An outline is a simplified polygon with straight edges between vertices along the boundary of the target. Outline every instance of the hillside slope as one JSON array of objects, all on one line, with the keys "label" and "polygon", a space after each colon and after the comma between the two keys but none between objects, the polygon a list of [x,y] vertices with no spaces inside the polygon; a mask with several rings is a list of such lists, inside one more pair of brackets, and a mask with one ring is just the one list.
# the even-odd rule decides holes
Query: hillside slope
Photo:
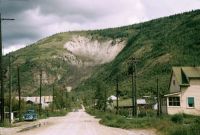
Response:
[{"label": "hillside slope", "polygon": [[[43,95],[47,95],[52,94],[52,84],[55,84],[57,89],[64,90],[68,88],[74,88],[78,86],[80,82],[85,80],[102,64],[107,63],[113,60],[124,47],[126,43],[121,40],[117,39],[107,39],[99,41],[93,38],[86,32],[67,32],[63,33],[59,33],[41,40],[31,45],[10,54],[12,58],[11,59],[13,69],[12,74],[13,72],[12,81],[13,89],[17,89],[17,65],[20,70],[20,75],[22,94],[27,96],[34,95],[38,95],[39,91],[40,81],[40,74],[42,71],[42,91]],[[8,72],[8,55],[4,57],[5,67]],[[8,89],[8,73],[7,71],[6,86],[7,91]]]},{"label": "hillside slope", "polygon": [[102,83],[107,91],[108,95],[115,94],[115,80],[118,74],[119,78],[119,88],[121,92],[120,95],[126,98],[131,96],[131,78],[128,74],[129,59],[132,57],[135,57],[139,59],[137,66],[137,81],[138,95],[139,97],[144,96],[155,95],[156,89],[156,78],[159,78],[159,88],[162,94],[167,93],[169,84],[170,74],[172,66],[199,66],[200,64],[200,10],[190,12],[176,15],[162,18],[143,23],[119,28],[96,31],[91,31],[91,35],[92,35],[98,38],[124,38],[129,37],[125,48],[120,53],[115,60],[108,64],[103,65],[98,72],[85,82],[76,89],[83,92],[91,95],[90,97],[94,96],[94,91],[98,82]]},{"label": "hillside slope", "polygon": [[[16,66],[19,64],[21,76],[22,90],[24,95],[37,95],[39,87],[39,71],[43,70],[43,94],[49,94],[51,91],[51,86],[54,82],[59,89],[66,89],[66,87],[71,87],[76,88],[76,92],[82,96],[92,98],[98,82],[101,82],[105,87],[109,94],[114,94],[115,88],[115,80],[117,75],[119,76],[121,96],[130,97],[131,85],[131,79],[129,75],[127,75],[129,58],[134,57],[138,58],[141,61],[137,64],[138,78],[137,82],[138,84],[139,96],[155,94],[156,82],[157,76],[159,79],[159,87],[162,93],[167,93],[169,83],[171,67],[174,66],[188,66],[199,65],[200,61],[200,10],[190,12],[162,18],[138,24],[116,28],[101,30],[59,33],[41,40],[31,45],[12,53],[13,79],[13,89],[17,88]],[[5,58],[5,65],[8,70],[8,54]],[[8,82],[8,78],[4,81]]]}]

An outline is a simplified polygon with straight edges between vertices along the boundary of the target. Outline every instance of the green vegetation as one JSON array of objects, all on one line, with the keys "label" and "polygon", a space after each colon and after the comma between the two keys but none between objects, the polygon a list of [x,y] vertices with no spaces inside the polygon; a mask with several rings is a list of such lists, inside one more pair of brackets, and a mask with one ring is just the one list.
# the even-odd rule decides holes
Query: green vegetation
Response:
[{"label": "green vegetation", "polygon": [[194,116],[182,114],[178,114],[173,116],[168,116],[156,117],[156,115],[149,117],[137,117],[129,118],[109,112],[104,112],[94,109],[90,109],[92,108],[88,109],[87,108],[87,112],[92,115],[96,116],[96,117],[101,119],[100,122],[100,123],[108,126],[121,128],[128,129],[156,129],[156,130],[158,134],[167,135],[198,135],[200,132],[199,122],[200,118],[199,116]]},{"label": "green vegetation", "polygon": [[131,57],[135,57],[140,60],[137,65],[137,72],[138,70],[137,79],[138,97],[153,95],[155,95],[156,91],[156,78],[159,77],[159,89],[162,95],[168,93],[169,80],[171,74],[171,70],[173,66],[192,66],[200,64],[200,59],[197,58],[200,56],[199,46],[200,47],[199,33],[200,27],[200,10],[190,12],[176,15],[158,19],[147,22],[142,23],[118,28],[101,30],[94,31],[90,31],[91,35],[98,39],[107,38],[119,38],[127,40],[126,46],[115,59],[110,63],[102,65],[89,79],[77,87],[77,92],[84,91],[81,93],[86,95],[86,97],[90,97],[94,94],[95,86],[97,81],[102,81],[108,86],[107,91],[108,95],[115,94],[115,80],[118,74],[119,78],[119,88],[121,92],[120,96],[124,98],[131,97],[131,78],[128,74],[129,60]]},{"label": "green vegetation", "polygon": [[[17,85],[16,66],[19,65],[21,74],[22,95],[37,95],[38,87],[38,78],[36,77],[41,69],[45,72],[48,77],[46,78],[48,82],[43,87],[43,95],[50,95],[51,85],[50,80],[58,79],[58,75],[61,79],[59,85],[63,84],[71,86],[75,88],[77,87],[77,91],[82,91],[86,97],[91,96],[96,88],[96,82],[101,81],[108,86],[108,95],[113,93],[115,86],[115,79],[118,74],[120,78],[120,84],[121,96],[130,97],[130,87],[131,83],[130,78],[127,74],[129,58],[133,56],[141,60],[137,65],[138,73],[138,96],[143,96],[144,94],[151,95],[155,93],[156,84],[155,84],[157,76],[159,79],[159,85],[160,91],[164,94],[168,92],[168,88],[170,73],[172,66],[188,66],[199,65],[200,61],[197,56],[200,56],[199,48],[200,46],[199,34],[200,24],[200,10],[189,12],[172,16],[161,18],[146,22],[123,27],[89,31],[65,32],[56,34],[41,40],[31,45],[10,54],[13,56],[12,62],[13,70],[13,89],[17,89]],[[115,60],[110,63],[93,67],[86,67],[88,68],[74,66],[63,60],[66,49],[63,48],[64,44],[74,35],[90,36],[94,40],[104,41],[110,39],[121,39],[121,41],[126,41],[126,45],[122,52],[117,56]],[[8,55],[4,56],[5,69],[8,69]],[[8,78],[6,78],[4,82],[8,82]],[[57,83],[54,80],[53,83]],[[85,81],[88,77],[89,79]]]},{"label": "green vegetation", "polygon": [[[81,102],[77,102],[75,97],[71,93],[65,92],[64,91],[59,89],[56,87],[55,86],[54,101],[49,106],[44,109],[41,110],[41,114],[40,116],[39,109],[39,104],[32,103],[28,103],[21,99],[21,118],[19,118],[19,108],[18,104],[19,100],[18,99],[13,97],[12,100],[12,110],[14,113],[14,122],[16,122],[23,121],[22,117],[24,113],[28,110],[35,110],[37,114],[39,119],[42,119],[50,117],[60,116],[64,116],[74,108],[80,108],[80,106]],[[14,126],[9,123],[9,117],[8,113],[6,113],[5,121],[4,125],[0,125],[0,126],[9,127]],[[7,98],[5,98],[5,112],[10,112],[9,111],[9,107],[8,109],[9,103],[9,99]],[[8,97],[7,94],[6,97]]]},{"label": "green vegetation", "polygon": [[[58,95],[62,96],[64,95],[59,93],[59,90],[66,90],[65,86],[71,86],[76,89],[72,93],[73,97],[69,98],[60,98],[56,100],[56,105],[59,111],[65,108],[65,100],[70,99],[70,102],[76,106],[78,106],[76,102],[81,99],[86,106],[89,105],[94,104],[96,99],[98,100],[98,109],[105,110],[105,95],[109,96],[115,94],[116,84],[116,79],[119,75],[119,81],[120,99],[126,99],[131,97],[131,77],[128,75],[129,59],[134,56],[140,60],[137,64],[137,79],[138,97],[147,96],[155,96],[156,90],[156,78],[159,78],[159,89],[162,95],[168,93],[168,89],[171,70],[173,66],[192,66],[200,64],[200,40],[199,36],[200,26],[200,10],[198,10],[189,12],[172,16],[161,18],[146,22],[123,27],[100,30],[59,33],[41,40],[31,45],[12,53],[13,79],[13,90],[17,90],[17,81],[16,66],[19,65],[21,76],[22,95],[25,96],[39,95],[39,85],[38,80],[39,70],[42,69],[45,75],[44,81],[47,82],[42,84],[42,95],[52,95],[52,84],[56,84]],[[66,42],[70,40],[73,35],[89,36],[94,40],[104,41],[110,39],[118,39],[126,42],[126,46],[112,62],[102,65],[87,67],[82,67],[74,66],[64,60],[66,49],[62,48]],[[128,119],[121,116],[92,110],[90,113],[96,115],[102,119],[101,123],[111,126],[126,128],[155,128],[160,132],[167,134],[182,134],[183,131],[189,134],[195,133],[199,133],[199,126],[195,126],[195,129],[191,128],[200,120],[192,117],[183,115],[184,116],[163,117],[159,118],[153,117],[147,117]],[[8,72],[5,72],[5,88],[8,93],[8,80],[7,76]],[[8,69],[8,54],[4,58],[4,62],[5,69]],[[14,95],[17,96],[16,92]]]}]

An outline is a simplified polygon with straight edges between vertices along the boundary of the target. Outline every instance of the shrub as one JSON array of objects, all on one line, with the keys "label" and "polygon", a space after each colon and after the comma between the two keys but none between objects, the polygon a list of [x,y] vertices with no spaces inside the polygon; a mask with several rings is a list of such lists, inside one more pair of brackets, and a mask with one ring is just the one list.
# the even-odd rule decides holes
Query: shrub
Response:
[{"label": "shrub", "polygon": [[194,122],[198,124],[200,124],[200,118],[196,118]]},{"label": "shrub", "polygon": [[181,126],[173,128],[172,129],[169,134],[172,135],[200,135],[200,128],[199,124],[193,124],[189,126]]},{"label": "shrub", "polygon": [[143,117],[147,116],[147,113],[145,111],[141,111],[138,115],[138,117]]},{"label": "shrub", "polygon": [[181,114],[176,114],[171,117],[171,121],[175,123],[183,123],[183,115]]}]

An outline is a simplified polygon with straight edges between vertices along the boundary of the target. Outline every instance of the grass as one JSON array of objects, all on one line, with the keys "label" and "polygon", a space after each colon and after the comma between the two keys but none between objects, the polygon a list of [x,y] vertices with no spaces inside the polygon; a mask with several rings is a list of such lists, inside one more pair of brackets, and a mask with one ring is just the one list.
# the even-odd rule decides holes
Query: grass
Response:
[{"label": "grass", "polygon": [[87,112],[92,115],[96,116],[96,118],[101,118],[100,123],[111,127],[115,127],[127,129],[156,129],[157,133],[157,134],[166,135],[199,135],[200,133],[200,128],[199,124],[200,122],[200,118],[199,116],[195,116],[183,114],[179,114],[172,116],[165,115],[165,116],[156,117],[155,115],[150,117],[149,116],[143,117],[137,117],[129,118],[119,115],[117,115],[112,112],[104,112],[94,109],[87,109]]},{"label": "grass", "polygon": [[63,109],[57,110],[59,109],[53,111],[51,110],[47,110],[42,112],[42,115],[38,118],[42,119],[50,117],[54,117],[63,116],[67,115],[67,114],[70,110]]},{"label": "grass", "polygon": [[4,119],[4,123],[0,123],[0,127],[4,127],[8,128],[12,127],[12,124],[10,124],[9,119]]}]

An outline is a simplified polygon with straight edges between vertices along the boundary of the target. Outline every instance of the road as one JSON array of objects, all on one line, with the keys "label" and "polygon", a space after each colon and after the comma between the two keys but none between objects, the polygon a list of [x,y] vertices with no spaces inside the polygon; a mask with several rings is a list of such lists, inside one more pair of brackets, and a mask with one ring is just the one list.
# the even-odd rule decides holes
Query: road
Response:
[{"label": "road", "polygon": [[25,132],[18,133],[15,135],[155,135],[154,131],[150,130],[132,130],[132,131],[116,128],[107,127],[100,124],[99,125],[98,119],[96,119],[92,116],[91,116],[84,111],[82,110],[77,111],[79,112],[72,112],[67,115],[68,116],[62,117],[55,117],[49,120],[48,125],[49,126],[46,126],[30,130]]}]

